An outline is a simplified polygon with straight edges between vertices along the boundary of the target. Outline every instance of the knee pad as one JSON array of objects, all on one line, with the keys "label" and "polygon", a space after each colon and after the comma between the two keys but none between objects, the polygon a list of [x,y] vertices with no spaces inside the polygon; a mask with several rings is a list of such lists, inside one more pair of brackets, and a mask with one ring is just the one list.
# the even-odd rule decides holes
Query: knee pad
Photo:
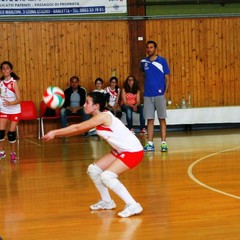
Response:
[{"label": "knee pad", "polygon": [[14,131],[9,131],[8,134],[8,139],[10,143],[12,143],[16,142],[16,132],[15,131],[13,132]]},{"label": "knee pad", "polygon": [[5,137],[5,130],[0,130],[0,141],[4,141]]},{"label": "knee pad", "polygon": [[100,176],[103,171],[95,164],[91,164],[88,166],[87,173],[93,181],[94,182],[96,182],[101,181],[101,177]]},{"label": "knee pad", "polygon": [[111,171],[106,171],[108,170],[104,171],[101,175],[101,179],[104,185],[112,190],[119,182],[118,177],[118,175]]}]

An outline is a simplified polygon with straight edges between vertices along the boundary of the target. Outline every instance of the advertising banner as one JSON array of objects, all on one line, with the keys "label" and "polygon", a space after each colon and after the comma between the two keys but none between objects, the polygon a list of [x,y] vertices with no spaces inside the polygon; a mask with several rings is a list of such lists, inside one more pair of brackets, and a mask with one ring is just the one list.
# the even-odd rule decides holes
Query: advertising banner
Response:
[{"label": "advertising banner", "polygon": [[96,14],[104,14],[123,13],[127,13],[127,0],[67,0],[0,0],[0,17],[7,16],[49,16],[63,15]]}]

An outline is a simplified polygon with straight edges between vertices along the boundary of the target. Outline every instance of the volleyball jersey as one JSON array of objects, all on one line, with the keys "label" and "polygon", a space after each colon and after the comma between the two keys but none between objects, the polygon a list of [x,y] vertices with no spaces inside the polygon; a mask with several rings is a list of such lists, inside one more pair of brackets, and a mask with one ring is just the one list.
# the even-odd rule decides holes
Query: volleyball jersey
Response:
[{"label": "volleyball jersey", "polygon": [[[109,99],[109,103],[108,104],[113,107],[115,104],[117,97],[118,94],[115,89],[113,90],[112,91],[110,87],[107,87],[106,90],[107,94],[108,92],[110,96]],[[120,92],[120,88],[118,88],[118,92]]]},{"label": "volleyball jersey", "polygon": [[2,80],[0,83],[0,112],[7,114],[16,114],[21,113],[21,109],[20,104],[17,104],[4,107],[6,106],[3,106],[4,99],[10,102],[15,101],[17,98],[14,88],[14,83],[17,81],[12,78],[8,80]]},{"label": "volleyball jersey", "polygon": [[141,68],[144,73],[145,73],[144,90],[144,96],[147,97],[153,97],[157,96],[164,95],[166,89],[165,76],[166,75],[170,73],[170,72],[166,59],[159,56],[157,56],[157,58],[153,61],[152,61],[147,57],[141,60]]},{"label": "volleyball jersey", "polygon": [[102,113],[111,115],[112,120],[112,124],[110,126],[106,126],[100,125],[96,127],[97,133],[97,134],[109,143],[112,147],[115,150],[119,153],[126,152],[136,152],[144,150],[140,142],[136,136],[132,133],[130,131],[123,123],[110,112],[106,111]]}]

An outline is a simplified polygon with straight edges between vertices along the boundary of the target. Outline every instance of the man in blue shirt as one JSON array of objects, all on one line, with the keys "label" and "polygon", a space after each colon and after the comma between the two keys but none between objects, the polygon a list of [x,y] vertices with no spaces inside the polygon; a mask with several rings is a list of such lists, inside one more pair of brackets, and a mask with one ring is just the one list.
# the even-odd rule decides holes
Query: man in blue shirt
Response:
[{"label": "man in blue shirt", "polygon": [[168,149],[166,141],[166,133],[167,129],[166,124],[166,120],[167,115],[166,110],[166,102],[165,93],[167,92],[169,84],[169,77],[170,71],[166,59],[157,55],[157,46],[156,42],[152,41],[148,41],[146,45],[146,52],[148,56],[141,60],[141,68],[144,73],[145,80],[144,83],[144,115],[147,120],[148,139],[148,143],[144,147],[144,151],[154,151],[155,149],[153,141],[154,129],[155,109],[157,113],[160,125],[160,135],[162,140],[161,147],[161,152],[166,152]]}]

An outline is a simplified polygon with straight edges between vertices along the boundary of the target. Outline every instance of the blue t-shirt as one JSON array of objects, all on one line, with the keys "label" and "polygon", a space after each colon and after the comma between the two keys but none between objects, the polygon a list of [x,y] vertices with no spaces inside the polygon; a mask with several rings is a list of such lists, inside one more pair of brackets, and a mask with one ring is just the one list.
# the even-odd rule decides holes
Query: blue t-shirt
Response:
[{"label": "blue t-shirt", "polygon": [[80,95],[77,91],[73,91],[72,95],[71,93],[70,102],[70,107],[80,107]]},{"label": "blue t-shirt", "polygon": [[144,73],[145,73],[144,90],[144,96],[149,97],[153,97],[157,96],[164,95],[166,89],[165,76],[166,75],[170,73],[170,71],[166,59],[159,56],[157,56],[157,58],[153,61],[152,61],[147,57],[142,59],[141,62],[141,68]]}]

